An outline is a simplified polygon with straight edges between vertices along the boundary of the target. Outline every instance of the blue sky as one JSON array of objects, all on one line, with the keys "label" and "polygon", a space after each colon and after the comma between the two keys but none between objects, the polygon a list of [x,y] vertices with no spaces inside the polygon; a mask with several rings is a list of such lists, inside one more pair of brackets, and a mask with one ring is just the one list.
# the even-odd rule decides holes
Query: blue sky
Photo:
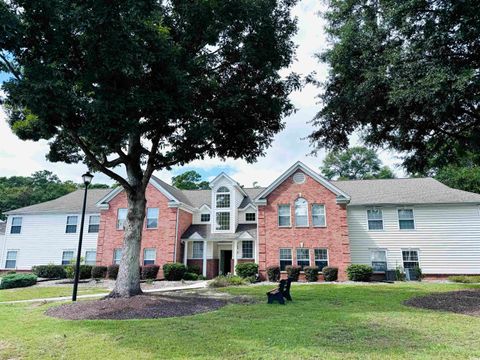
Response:
[{"label": "blue sky", "polygon": [[[301,160],[316,171],[321,165],[326,152],[320,151],[316,157],[309,155],[312,149],[304,138],[314,130],[309,122],[320,108],[317,97],[319,90],[310,84],[300,91],[291,94],[292,101],[299,111],[285,119],[286,127],[282,132],[276,135],[272,145],[267,151],[265,157],[259,158],[255,164],[248,164],[244,161],[228,159],[224,161],[210,158],[200,161],[195,161],[187,166],[181,168],[177,167],[169,171],[156,172],[156,175],[170,183],[171,177],[187,170],[197,170],[207,181],[224,171],[245,186],[252,186],[254,181],[265,187],[296,161]],[[61,179],[66,180],[80,181],[80,176],[87,168],[82,164],[49,163],[44,159],[48,149],[47,141],[34,142],[30,141],[22,141],[12,134],[6,122],[4,113],[0,108],[0,176],[28,175],[37,170],[47,169],[57,174]],[[290,69],[285,70],[285,74],[292,70],[301,74],[307,74],[313,71],[317,73],[318,80],[322,81],[326,79],[328,69],[325,64],[319,64],[313,55],[326,47],[326,37],[323,31],[324,23],[322,18],[317,15],[325,6],[324,2],[316,0],[302,0],[294,10],[294,15],[298,17],[299,31],[294,40],[298,44],[297,59]],[[379,155],[386,164],[392,166],[398,163],[396,156],[388,151],[381,151]],[[96,174],[94,181],[98,182],[111,183],[110,179],[102,174]],[[6,74],[0,73],[0,82],[6,80]],[[354,136],[351,143],[356,143]],[[397,170],[400,176],[402,171]]]}]

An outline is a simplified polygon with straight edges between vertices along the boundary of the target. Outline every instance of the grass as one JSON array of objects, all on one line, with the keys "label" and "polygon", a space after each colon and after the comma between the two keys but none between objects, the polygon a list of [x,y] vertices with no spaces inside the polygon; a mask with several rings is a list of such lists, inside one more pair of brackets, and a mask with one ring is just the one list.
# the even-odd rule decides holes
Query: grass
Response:
[{"label": "grass", "polygon": [[469,276],[463,275],[459,275],[457,276],[450,276],[448,279],[451,281],[461,283],[480,283],[480,276],[474,276],[476,275]]},{"label": "grass", "polygon": [[480,357],[480,318],[450,313],[429,311],[407,307],[401,303],[408,298],[434,292],[474,288],[479,286],[459,284],[417,284],[408,283],[391,285],[292,285],[293,302],[284,306],[265,304],[265,292],[272,287],[229,288],[224,290],[236,294],[248,294],[260,298],[262,303],[250,305],[229,305],[217,311],[193,316],[153,320],[97,321],[68,321],[45,317],[44,312],[49,305],[30,304],[12,305],[0,305],[0,359],[19,358],[31,359],[60,358],[91,359],[148,359],[157,358],[180,359],[215,359],[226,358],[249,359],[410,359],[471,359]]},{"label": "grass", "polygon": [[[56,286],[46,287],[34,286],[30,287],[0,290],[0,302],[9,301],[26,300],[40,298],[63,297],[72,295],[72,286]],[[108,290],[99,288],[87,288],[79,287],[78,294],[82,295],[108,292]],[[0,348],[1,351],[1,345]]]}]

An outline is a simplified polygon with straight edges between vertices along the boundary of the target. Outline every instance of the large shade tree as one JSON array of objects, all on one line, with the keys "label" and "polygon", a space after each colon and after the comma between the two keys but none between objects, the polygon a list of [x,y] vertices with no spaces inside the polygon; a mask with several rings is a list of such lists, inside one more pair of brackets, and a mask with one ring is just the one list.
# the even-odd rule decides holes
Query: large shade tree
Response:
[{"label": "large shade tree", "polygon": [[263,154],[275,135],[283,128],[282,117],[294,111],[287,95],[300,84],[295,73],[281,78],[279,70],[289,66],[293,59],[295,47],[291,39],[296,30],[296,20],[290,15],[294,0],[198,0],[194,1],[128,0],[107,1],[91,0],[12,0],[0,2],[0,56],[1,70],[11,72],[12,78],[3,85],[5,106],[11,128],[22,139],[49,139],[48,160],[70,163],[83,162],[94,170],[103,172],[123,187],[128,199],[128,212],[124,237],[124,248],[117,281],[111,296],[132,296],[141,292],[139,281],[139,258],[146,203],[145,190],[153,172],[204,157],[241,158],[251,162]]},{"label": "large shade tree", "polygon": [[201,190],[209,189],[209,182],[202,180],[202,176],[194,170],[190,170],[176,176],[172,177],[172,185],[180,189],[188,190],[192,190],[203,189]]},{"label": "large shade tree", "polygon": [[466,151],[479,152],[480,142],[480,2],[472,0],[389,0],[385,1],[367,0],[330,0],[328,10],[325,15],[331,47],[318,57],[330,66],[330,72],[321,95],[322,108],[313,121],[316,128],[310,138],[315,146],[331,148],[348,146],[349,135],[358,130],[367,144],[377,146],[387,146],[405,153],[404,164],[409,172],[424,173],[429,170],[430,159],[435,158],[441,163],[448,163],[464,156]]}]

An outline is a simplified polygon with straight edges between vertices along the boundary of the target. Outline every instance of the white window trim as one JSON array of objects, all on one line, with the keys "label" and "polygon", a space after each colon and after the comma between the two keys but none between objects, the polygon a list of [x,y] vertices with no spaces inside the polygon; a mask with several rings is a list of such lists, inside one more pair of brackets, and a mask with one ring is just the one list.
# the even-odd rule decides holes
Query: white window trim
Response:
[{"label": "white window trim", "polygon": [[[327,226],[327,222],[326,205],[323,203],[312,203],[311,218],[312,216],[312,227],[319,228],[326,228]],[[323,225],[315,225],[313,219],[314,214],[313,213],[313,206],[316,205],[322,205],[324,209],[324,214],[325,224]]]},{"label": "white window trim", "polygon": [[147,264],[150,265],[155,265],[157,257],[156,258],[157,253],[156,248],[144,248],[143,251],[143,257],[142,262],[143,266],[146,266],[145,261],[146,260],[151,261],[151,259],[145,259],[145,255],[147,250],[153,250],[154,252],[153,264]]},{"label": "white window trim", "polygon": [[[159,225],[159,219],[160,213],[159,208],[155,207],[149,208],[148,206],[147,209],[145,219],[145,229],[147,230],[151,230],[158,229]],[[157,213],[156,222],[157,225],[154,227],[148,227],[148,209],[157,209]]]},{"label": "white window trim", "polygon": [[[121,261],[121,259],[123,255],[123,248],[115,248],[113,249],[113,253],[112,264],[115,265],[119,265]],[[119,257],[118,262],[117,264],[115,256],[116,250],[120,250],[120,259]]]},{"label": "white window trim", "polygon": [[[211,223],[211,219],[212,219],[211,213],[202,212],[204,213],[200,213],[200,223],[207,224]],[[209,215],[209,220],[207,221],[202,221],[202,215]]]},{"label": "white window trim", "polygon": [[[65,218],[65,234],[69,235],[73,235],[77,234],[80,227],[79,222],[79,215],[77,214],[67,214]],[[77,221],[75,225],[76,226],[75,231],[76,232],[70,232],[72,233],[67,232],[67,226],[72,226],[75,224],[68,224],[68,218],[70,217],[76,217],[77,219]]]},{"label": "white window trim", "polygon": [[[116,215],[116,224],[115,226],[116,230],[120,231],[124,231],[125,222],[127,221],[128,212],[128,208],[117,208]],[[127,210],[127,212],[126,216],[124,220],[124,225],[121,229],[118,225],[120,219],[119,218],[119,210]]]},{"label": "white window trim", "polygon": [[[386,248],[369,248],[370,260],[370,266],[372,266],[373,259],[372,259],[374,250],[375,251],[383,251],[385,252],[386,266],[387,270],[389,269],[388,254],[388,249]],[[381,271],[374,271],[375,274],[382,274],[385,272]],[[403,255],[402,257],[402,266],[403,264]]]},{"label": "white window trim", "polygon": [[[327,266],[330,266],[330,262],[329,258],[330,252],[328,248],[324,247],[317,247],[313,248],[313,258],[315,266],[316,266],[315,251],[316,249],[325,250],[327,251]],[[322,269],[319,269],[319,273],[322,273]]]},{"label": "white window trim", "polygon": [[[76,250],[74,249],[62,249],[61,258],[61,264],[64,265],[63,263],[63,254],[66,252],[71,252],[73,253],[71,261],[72,260],[76,260]],[[69,265],[67,264],[66,264],[65,265]]]},{"label": "white window trim", "polygon": [[[242,240],[242,245],[240,246],[241,252],[241,259],[254,259],[255,257],[255,241],[251,240]],[[252,244],[252,257],[245,257],[243,251],[243,243],[246,242],[251,242]]]},{"label": "white window trim", "polygon": [[[20,250],[18,249],[6,249],[5,252],[5,260],[3,266],[5,266],[5,269],[11,270],[14,269],[18,269],[18,265],[19,257]],[[16,252],[15,263],[15,267],[11,268],[7,268],[6,265],[8,252]]]},{"label": "white window trim", "polygon": [[[257,219],[257,213],[253,211],[248,211],[250,212],[245,212],[244,215],[244,219],[246,223],[256,223]],[[255,220],[247,220],[247,214],[255,214]]]},{"label": "white window trim", "polygon": [[[291,263],[290,267],[291,265],[292,267],[294,263],[293,254],[293,248],[283,247],[282,247],[278,249],[279,258],[279,262],[278,265],[281,269],[281,261],[290,261]],[[282,248],[283,249],[289,249],[290,251],[290,259],[281,258],[280,256]],[[286,272],[286,270],[281,270],[281,272]],[[288,264],[287,266],[289,266]]]},{"label": "white window trim", "polygon": [[[215,189],[214,198],[214,209],[217,210],[224,209],[231,210],[232,208],[232,189],[229,187],[225,185],[221,185]],[[218,207],[217,204],[217,199],[218,195],[225,195],[228,194],[229,196],[229,206],[227,207]],[[224,187],[229,190],[227,191],[229,192],[219,192],[217,191],[221,188]]]},{"label": "white window trim", "polygon": [[[295,199],[293,207],[295,218],[295,225],[293,225],[297,228],[306,228],[310,227],[310,220],[309,203],[306,198],[302,197],[297,197],[299,198]],[[296,209],[295,203],[300,199],[301,199],[305,200],[306,204],[306,208],[307,214],[306,213],[307,224],[305,225],[297,225],[296,222],[297,217],[296,214],[295,207]]]},{"label": "white window trim", "polygon": [[[232,214],[231,210],[225,210],[227,211],[220,209],[214,211],[214,216],[212,233],[230,233],[232,228]],[[217,213],[228,213],[229,215],[229,229],[225,230],[223,230],[217,229]]]},{"label": "white window trim", "polygon": [[96,251],[97,253],[96,249],[90,248],[91,249],[86,249],[85,252],[84,261],[87,266],[89,264],[86,264],[87,260],[87,252],[95,252],[95,264],[91,265],[94,266],[96,265]]},{"label": "white window trim", "polygon": [[[100,228],[100,224],[101,216],[96,214],[89,214],[88,217],[88,224],[86,224],[87,230],[86,232],[89,233],[93,234],[98,233]],[[98,231],[96,232],[90,232],[90,226],[92,225],[98,225]],[[98,217],[99,221],[98,220],[98,224],[91,224],[91,218],[94,217]]]},{"label": "white window trim", "polygon": [[[398,230],[403,232],[406,231],[406,232],[410,231],[414,231],[416,230],[416,226],[415,209],[412,207],[397,207],[396,211],[397,217],[397,224]],[[412,218],[414,226],[413,229],[400,229],[400,225],[399,210],[412,210],[412,214],[413,218]],[[404,220],[410,220],[408,219],[401,219]]]},{"label": "white window trim", "polygon": [[[203,259],[204,252],[206,251],[206,242],[202,241],[195,240],[190,242],[191,246],[191,257],[188,259],[197,260]],[[194,257],[194,243],[202,243],[202,255],[199,257]]]},{"label": "white window trim", "polygon": [[[311,265],[311,253],[310,248],[295,248],[295,260],[296,266],[300,266],[298,263],[298,252],[296,251],[303,249],[308,251],[308,265],[303,266],[306,267],[310,267]],[[301,259],[300,261],[306,261],[305,259]],[[304,270],[300,271],[303,272],[303,271]]]},{"label": "white window trim", "polygon": [[[366,208],[365,213],[365,215],[367,223],[366,222],[367,231],[376,232],[380,232],[385,231],[385,222],[384,218],[383,209],[379,207],[369,207],[371,208]],[[370,229],[369,226],[368,210],[380,210],[382,215],[382,220],[381,218],[382,224],[382,229]],[[371,220],[374,221],[376,220]],[[379,220],[378,218],[377,220]]]},{"label": "white window trim", "polygon": [[[22,234],[23,226],[23,217],[21,216],[13,216],[11,221],[10,224],[10,230],[8,235],[20,235]],[[20,218],[21,220],[21,225],[13,225],[13,219],[15,218]],[[12,233],[12,227],[16,226],[14,227],[20,227],[20,231],[17,233]]]},{"label": "white window trim", "polygon": [[[292,226],[292,208],[291,204],[282,203],[277,205],[277,224],[279,228],[291,228]],[[280,206],[286,206],[288,205],[289,207],[289,225],[280,225],[280,211],[279,213]]]},{"label": "white window trim", "polygon": [[418,265],[421,269],[421,253],[419,248],[402,248],[400,249],[400,253],[402,264],[402,268],[405,269],[404,264],[403,255],[403,251],[416,251],[417,253],[418,261]]}]

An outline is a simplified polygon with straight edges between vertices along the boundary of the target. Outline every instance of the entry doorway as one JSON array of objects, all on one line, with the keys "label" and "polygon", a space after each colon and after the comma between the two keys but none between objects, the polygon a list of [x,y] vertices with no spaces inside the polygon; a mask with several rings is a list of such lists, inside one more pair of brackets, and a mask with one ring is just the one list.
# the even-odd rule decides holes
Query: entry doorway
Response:
[{"label": "entry doorway", "polygon": [[225,275],[232,272],[231,266],[232,254],[232,250],[220,250],[220,269],[219,273]]}]

